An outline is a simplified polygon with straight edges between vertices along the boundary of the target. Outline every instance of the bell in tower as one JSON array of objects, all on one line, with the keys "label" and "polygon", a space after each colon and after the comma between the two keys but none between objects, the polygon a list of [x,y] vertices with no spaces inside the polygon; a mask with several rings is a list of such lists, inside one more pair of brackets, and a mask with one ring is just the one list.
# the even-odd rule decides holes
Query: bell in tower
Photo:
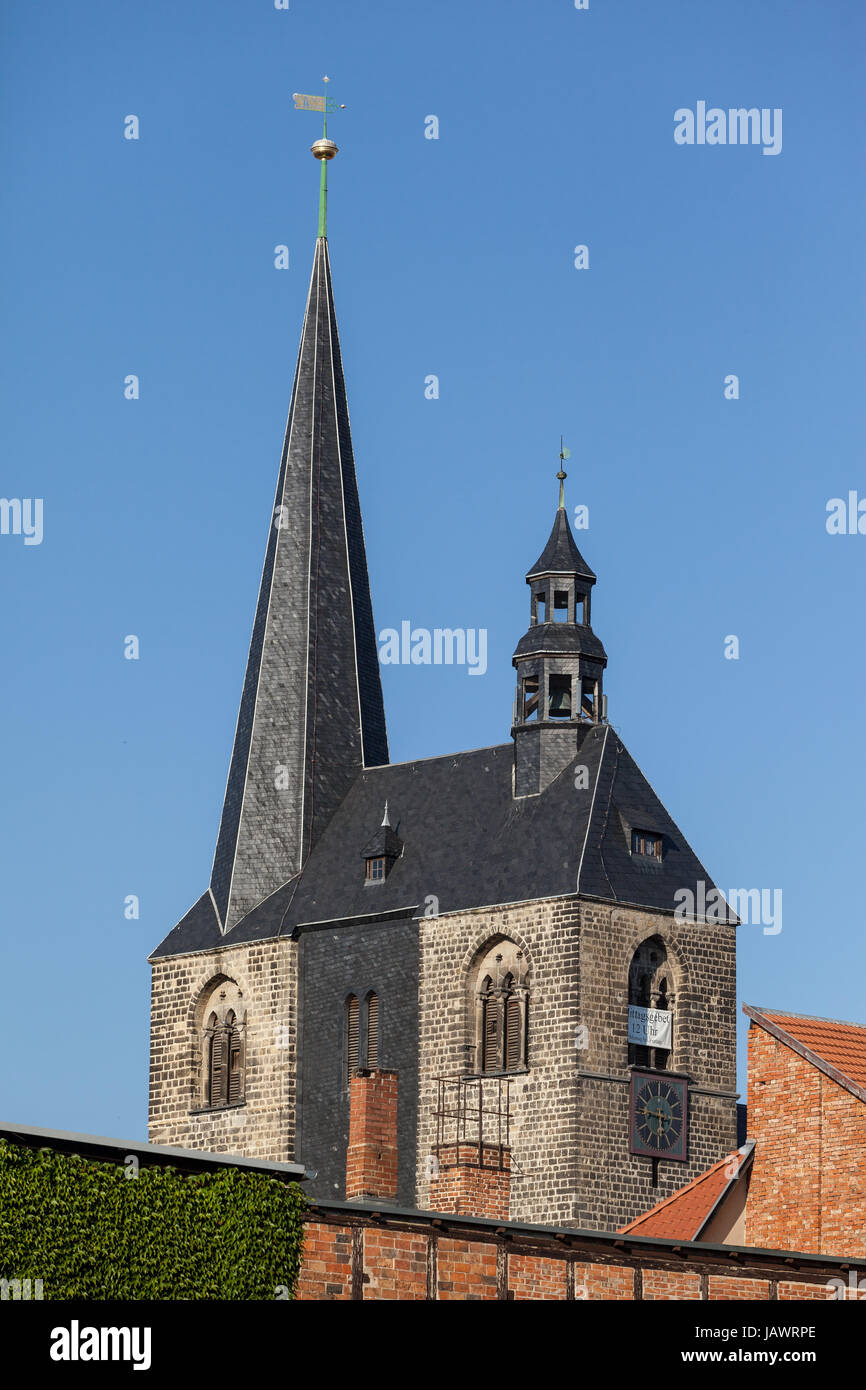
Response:
[{"label": "bell in tower", "polygon": [[518,676],[512,733],[515,743],[515,796],[531,795],[542,791],[576,756],[585,728],[606,721],[606,700],[602,691],[606,652],[590,626],[591,591],[597,579],[577,549],[565,507],[563,451],[557,476],[560,484],[559,504],[550,537],[541,555],[525,578],[530,588],[530,626],[515,650],[513,661]]}]

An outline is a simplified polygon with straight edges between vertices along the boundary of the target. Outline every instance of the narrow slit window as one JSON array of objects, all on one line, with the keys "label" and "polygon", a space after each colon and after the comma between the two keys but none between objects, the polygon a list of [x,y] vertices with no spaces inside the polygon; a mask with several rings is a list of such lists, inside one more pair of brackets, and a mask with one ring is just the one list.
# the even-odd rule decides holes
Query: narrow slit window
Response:
[{"label": "narrow slit window", "polygon": [[539,690],[539,680],[537,676],[523,678],[523,718],[524,722],[538,717]]},{"label": "narrow slit window", "polygon": [[518,1070],[522,1064],[522,1016],[521,1001],[516,995],[510,995],[506,1001],[505,1016],[505,1044],[504,1049],[506,1070],[511,1071]]},{"label": "narrow slit window", "polygon": [[380,1016],[378,996],[374,993],[370,993],[367,998],[366,1063],[367,1069],[373,1070],[378,1067],[379,1049],[379,1030]]},{"label": "narrow slit window", "polygon": [[482,1071],[488,1073],[500,1070],[499,1047],[499,998],[493,993],[492,982],[488,977],[483,984],[482,1021]]},{"label": "narrow slit window", "polygon": [[345,1031],[344,1035],[345,1079],[347,1084],[359,1065],[359,1049],[360,1017],[359,1000],[353,995],[347,999],[345,1009]]}]

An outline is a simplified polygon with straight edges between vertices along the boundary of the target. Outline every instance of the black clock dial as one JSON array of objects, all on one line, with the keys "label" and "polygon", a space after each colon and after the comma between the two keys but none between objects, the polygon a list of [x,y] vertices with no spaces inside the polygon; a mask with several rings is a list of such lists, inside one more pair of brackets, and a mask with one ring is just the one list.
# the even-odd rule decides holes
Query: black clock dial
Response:
[{"label": "black clock dial", "polygon": [[685,1158],[687,1091],[685,1079],[643,1075],[633,1075],[632,1088],[632,1119],[631,1148],[633,1152],[655,1156]]}]

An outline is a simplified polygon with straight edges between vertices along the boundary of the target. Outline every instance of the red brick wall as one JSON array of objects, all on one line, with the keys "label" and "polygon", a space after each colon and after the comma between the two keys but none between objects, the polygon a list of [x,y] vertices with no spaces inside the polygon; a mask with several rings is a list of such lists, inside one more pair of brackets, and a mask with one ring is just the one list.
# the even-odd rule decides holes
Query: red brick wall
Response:
[{"label": "red brick wall", "polygon": [[510,1193],[510,1151],[496,1146],[484,1145],[483,1164],[478,1166],[478,1144],[462,1144],[442,1147],[439,1152],[439,1175],[430,1179],[430,1204],[432,1210],[507,1221],[509,1215]]},{"label": "red brick wall", "polygon": [[645,1300],[666,1301],[701,1300],[701,1280],[697,1273],[662,1270],[645,1268],[643,1272],[643,1296]]},{"label": "red brick wall", "polygon": [[630,1301],[634,1299],[635,1272],[633,1268],[613,1265],[582,1263],[576,1263],[574,1271],[575,1285],[575,1298],[582,1300]]},{"label": "red brick wall", "polygon": [[756,1279],[742,1278],[738,1276],[710,1275],[708,1282],[708,1297],[709,1301],[729,1300],[736,1301],[770,1299],[769,1282]]},{"label": "red brick wall", "polygon": [[[516,1249],[511,1239],[497,1243],[493,1232],[468,1232],[465,1239],[440,1232],[435,1218],[406,1219],[413,1229],[403,1230],[360,1212],[352,1227],[311,1217],[306,1226],[305,1251],[298,1296],[302,1301],[348,1299],[422,1301],[432,1297],[442,1301],[491,1301],[503,1299],[550,1301],[579,1300],[632,1301],[637,1295],[646,1300],[768,1300],[772,1292],[765,1268],[739,1268],[731,1274],[660,1267],[671,1256],[647,1251],[627,1265],[577,1259],[565,1248],[546,1253]],[[818,1267],[815,1283],[793,1277],[778,1281],[779,1300],[829,1300],[833,1291],[826,1283],[839,1269]],[[691,1245],[690,1258],[700,1258],[701,1246]],[[866,1303],[866,1270],[857,1271],[864,1280],[863,1299]]]},{"label": "red brick wall", "polygon": [[305,1226],[303,1264],[297,1295],[299,1300],[347,1300],[351,1298],[351,1268],[352,1230],[345,1227],[308,1222]]},{"label": "red brick wall", "polygon": [[748,1120],[750,1137],[757,1141],[746,1209],[746,1243],[759,1247],[852,1256],[866,1255],[866,1104],[752,1021],[748,1037]]},{"label": "red brick wall", "polygon": [[465,1241],[443,1238],[438,1241],[438,1299],[451,1301],[458,1300],[470,1301],[497,1299],[497,1249],[495,1244]]},{"label": "red brick wall", "polygon": [[427,1299],[427,1238],[413,1233],[389,1230],[369,1229],[364,1231],[363,1239],[364,1299],[414,1301]]},{"label": "red brick wall", "polygon": [[796,1281],[780,1281],[778,1287],[778,1300],[785,1301],[827,1300],[831,1292],[823,1285],[808,1284]]},{"label": "red brick wall", "polygon": [[398,1170],[397,1130],[398,1083],[397,1072],[377,1071],[352,1076],[350,1083],[350,1120],[346,1167],[346,1200],[369,1197],[395,1200],[397,1195]]},{"label": "red brick wall", "polygon": [[565,1261],[515,1253],[508,1258],[508,1295],[516,1300],[565,1300],[567,1296],[567,1266]]}]

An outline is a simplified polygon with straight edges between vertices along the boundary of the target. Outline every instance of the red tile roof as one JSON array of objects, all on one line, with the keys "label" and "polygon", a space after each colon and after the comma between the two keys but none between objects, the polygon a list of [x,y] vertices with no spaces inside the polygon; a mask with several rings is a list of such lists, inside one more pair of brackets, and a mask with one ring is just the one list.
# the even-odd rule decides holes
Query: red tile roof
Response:
[{"label": "red tile roof", "polygon": [[837,1073],[835,1079],[862,1094],[866,1086],[866,1025],[792,1014],[782,1011],[762,1009],[744,1005],[744,1011],[756,1023],[774,1034],[831,1075]]},{"label": "red tile roof", "polygon": [[620,1229],[619,1234],[629,1233],[672,1240],[695,1240],[706,1224],[730,1182],[737,1179],[745,1171],[746,1161],[751,1158],[752,1145],[726,1156],[671,1196]]}]

